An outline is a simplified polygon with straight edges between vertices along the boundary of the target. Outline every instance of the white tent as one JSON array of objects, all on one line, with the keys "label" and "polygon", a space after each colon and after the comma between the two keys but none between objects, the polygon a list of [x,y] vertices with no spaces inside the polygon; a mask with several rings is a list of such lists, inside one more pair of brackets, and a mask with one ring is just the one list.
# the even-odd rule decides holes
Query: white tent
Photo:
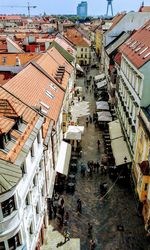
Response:
[{"label": "white tent", "polygon": [[64,138],[70,140],[81,140],[81,136],[84,132],[84,126],[68,126],[67,132],[65,133]]},{"label": "white tent", "polygon": [[112,117],[110,112],[108,111],[103,111],[101,112],[97,112],[98,116],[98,121],[103,122],[108,122],[112,121]]},{"label": "white tent", "polygon": [[98,89],[99,89],[107,85],[107,84],[106,80],[101,81],[96,83]]},{"label": "white tent", "polygon": [[103,73],[99,75],[97,75],[94,77],[94,81],[96,82],[103,81],[101,80],[105,79],[105,74]]},{"label": "white tent", "polygon": [[108,102],[104,101],[98,101],[100,102],[96,102],[96,109],[99,110],[109,110],[109,107]]},{"label": "white tent", "polygon": [[76,69],[80,71],[80,72],[84,72],[80,65],[78,64],[76,64]]}]

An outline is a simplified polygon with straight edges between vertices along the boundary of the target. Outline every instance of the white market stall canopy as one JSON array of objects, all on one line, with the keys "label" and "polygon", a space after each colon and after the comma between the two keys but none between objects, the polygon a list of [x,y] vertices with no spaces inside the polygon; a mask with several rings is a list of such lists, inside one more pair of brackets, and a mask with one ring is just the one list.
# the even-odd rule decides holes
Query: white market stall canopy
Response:
[{"label": "white market stall canopy", "polygon": [[124,141],[124,137],[120,137],[122,138],[115,139],[111,141],[111,145],[113,153],[115,160],[116,166],[117,166],[125,164],[125,159],[124,161],[125,157],[127,159],[126,162],[127,163],[131,162],[131,156],[130,156],[128,148],[126,142]]},{"label": "white market stall canopy", "polygon": [[104,111],[100,112],[97,112],[98,116],[98,121],[101,122],[108,122],[112,121],[112,117],[110,112],[108,111]]},{"label": "white market stall canopy", "polygon": [[67,132],[65,133],[64,138],[70,140],[81,140],[81,136],[84,132],[84,126],[68,126]]},{"label": "white market stall canopy", "polygon": [[56,171],[64,175],[68,175],[69,165],[70,160],[71,156],[71,146],[70,144],[63,141],[62,141],[60,146],[57,162],[56,167]]},{"label": "white market stall canopy", "polygon": [[81,72],[83,73],[84,72],[80,65],[78,64],[76,64],[76,69]]},{"label": "white market stall canopy", "polygon": [[119,120],[118,119],[109,123],[109,130],[110,138],[111,140],[121,137],[123,137],[123,135]]},{"label": "white market stall canopy", "polygon": [[123,159],[127,158],[126,163],[127,163],[131,162],[131,158],[128,147],[127,148],[126,140],[125,142],[124,137],[119,120],[116,120],[109,123],[109,130],[111,142],[111,145],[113,153],[115,160],[115,161],[116,166],[123,165],[125,162],[125,160]]},{"label": "white market stall canopy", "polygon": [[109,110],[109,107],[108,102],[102,101],[98,101],[100,102],[96,102],[96,109],[99,110]]},{"label": "white market stall canopy", "polygon": [[106,80],[101,81],[96,83],[98,89],[99,89],[107,85],[107,84]]},{"label": "white market stall canopy", "polygon": [[97,75],[94,77],[94,81],[96,82],[103,81],[101,80],[105,79],[105,77],[106,77],[104,73],[103,73],[99,75]]}]

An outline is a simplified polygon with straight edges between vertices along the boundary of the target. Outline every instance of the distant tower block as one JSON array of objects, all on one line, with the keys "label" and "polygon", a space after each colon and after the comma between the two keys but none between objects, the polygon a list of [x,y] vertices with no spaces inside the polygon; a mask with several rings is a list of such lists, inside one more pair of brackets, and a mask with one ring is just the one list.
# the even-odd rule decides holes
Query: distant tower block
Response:
[{"label": "distant tower block", "polygon": [[110,7],[112,17],[113,15],[113,10],[112,1],[114,0],[107,0],[108,4],[107,2],[107,7],[106,16],[108,16],[109,8]]}]

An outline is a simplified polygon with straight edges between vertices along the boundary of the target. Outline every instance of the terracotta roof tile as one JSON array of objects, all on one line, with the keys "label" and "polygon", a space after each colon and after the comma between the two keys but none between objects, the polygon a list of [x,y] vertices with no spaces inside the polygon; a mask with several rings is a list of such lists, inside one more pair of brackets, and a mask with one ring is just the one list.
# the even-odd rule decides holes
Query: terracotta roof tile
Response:
[{"label": "terracotta roof tile", "polygon": [[[22,101],[26,103],[32,107],[42,108],[44,115],[46,115],[50,118],[51,118],[56,122],[59,116],[60,110],[62,106],[64,95],[64,91],[61,89],[51,80],[42,73],[35,67],[30,64],[19,73],[5,84],[2,86],[6,89],[22,100]],[[51,64],[48,64],[48,65],[50,69]],[[45,60],[44,57],[43,60]]]},{"label": "terracotta roof tile", "polygon": [[9,130],[10,132],[11,127],[12,128],[15,123],[16,122],[12,119],[11,119],[4,117],[0,117],[0,134],[7,133]]},{"label": "terracotta roof tile", "polygon": [[[1,53],[0,56],[0,65],[7,66],[16,66],[16,60],[19,60],[20,61],[20,65],[23,65],[32,60],[39,57],[40,56],[39,53],[24,53],[20,54],[22,53],[17,54],[7,53]],[[3,64],[3,59],[5,56],[6,60],[5,64]]]},{"label": "terracotta roof tile", "polygon": [[139,68],[143,65],[149,60],[150,60],[150,20],[147,22],[126,41],[120,48],[120,52],[124,54],[137,68]]},{"label": "terracotta roof tile", "polygon": [[[0,92],[1,100],[7,100],[8,103],[17,114],[21,116],[26,125],[24,131],[20,133],[16,131],[18,130],[11,132],[14,136],[16,140],[11,148],[7,154],[4,151],[0,150],[0,159],[1,159],[14,163],[18,155],[32,131],[40,116],[39,114],[12,95],[7,91],[1,87],[0,88]],[[4,111],[4,115],[3,117],[1,112],[0,123],[0,131],[6,133],[11,129],[14,124],[15,120],[10,118],[5,117],[6,113]],[[1,110],[1,105],[0,108]]]},{"label": "terracotta roof tile", "polygon": [[139,10],[139,12],[150,12],[150,6],[141,6]]},{"label": "terracotta roof tile", "polygon": [[73,29],[67,29],[67,30],[64,34],[67,39],[75,45],[78,46],[85,47],[89,47],[90,45],[89,41],[82,36],[76,29],[72,28]]},{"label": "terracotta roof tile", "polygon": [[48,52],[43,54],[36,62],[39,66],[45,70],[53,79],[55,81],[56,81],[55,77],[56,75],[57,69],[58,71],[59,66],[65,66],[65,72],[62,81],[63,82],[59,85],[62,85],[63,88],[66,89],[68,85],[68,80],[73,69],[73,66],[69,63],[68,62],[55,48],[56,47],[53,47],[47,51]]}]

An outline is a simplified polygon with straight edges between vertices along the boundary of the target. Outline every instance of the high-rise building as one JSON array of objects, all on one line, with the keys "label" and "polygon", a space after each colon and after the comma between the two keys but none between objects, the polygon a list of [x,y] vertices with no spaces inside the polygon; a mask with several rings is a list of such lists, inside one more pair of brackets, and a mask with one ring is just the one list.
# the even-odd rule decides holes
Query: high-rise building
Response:
[{"label": "high-rise building", "polygon": [[82,2],[78,4],[77,9],[77,16],[81,17],[85,17],[83,18],[87,17],[87,13],[88,5],[86,1],[82,1]]}]

